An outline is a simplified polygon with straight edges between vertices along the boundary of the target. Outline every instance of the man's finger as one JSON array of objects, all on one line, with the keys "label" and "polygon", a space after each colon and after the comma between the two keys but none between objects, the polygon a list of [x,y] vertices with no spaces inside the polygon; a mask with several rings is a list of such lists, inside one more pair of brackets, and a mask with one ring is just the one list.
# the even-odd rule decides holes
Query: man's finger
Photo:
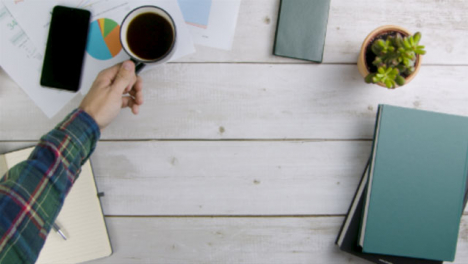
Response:
[{"label": "man's finger", "polygon": [[104,70],[99,73],[96,79],[98,80],[105,81],[112,83],[119,70],[121,67],[122,63],[118,63],[120,64],[117,64],[112,67],[108,68]]},{"label": "man's finger", "polygon": [[142,89],[142,80],[140,76],[137,76],[136,83],[131,86],[129,86],[125,89],[124,94],[131,93],[129,92],[136,91],[141,91]]},{"label": "man's finger", "polygon": [[141,105],[142,105],[144,100],[143,97],[143,93],[141,92],[136,92],[135,90],[131,90],[128,94],[129,95],[133,98],[136,104]]},{"label": "man's finger", "polygon": [[144,102],[144,97],[142,92],[140,92],[142,91],[138,92],[134,95],[135,101],[137,104],[142,105]]},{"label": "man's finger", "polygon": [[123,98],[122,96],[122,104],[121,108],[131,107],[134,103],[134,101],[132,97],[128,96],[124,96]]},{"label": "man's finger", "polygon": [[138,92],[142,90],[143,86],[143,81],[141,77],[139,76],[137,76],[137,81],[134,87],[134,89]]},{"label": "man's finger", "polygon": [[133,88],[128,94],[134,98],[135,103],[139,104],[139,105],[143,104],[143,100],[142,83],[137,81]]},{"label": "man's finger", "polygon": [[125,61],[121,66],[117,73],[116,77],[112,85],[112,88],[121,93],[123,93],[126,88],[135,84],[136,80],[135,70],[135,66],[133,62],[129,61]]},{"label": "man's finger", "polygon": [[128,93],[132,90],[132,86],[128,85],[130,86],[126,87],[123,93],[124,94],[130,94]]},{"label": "man's finger", "polygon": [[139,108],[140,106],[136,103],[135,102],[133,98],[128,96],[129,97],[122,97],[122,108],[126,108],[127,107],[131,109],[133,113],[133,114],[137,115],[139,112]]},{"label": "man's finger", "polygon": [[143,104],[143,87],[143,83],[140,77],[138,77],[138,79],[136,83],[133,88],[133,90],[135,93],[131,95],[135,98],[135,102],[140,105]]},{"label": "man's finger", "polygon": [[134,104],[132,107],[132,111],[134,115],[138,115],[140,106],[138,104]]}]

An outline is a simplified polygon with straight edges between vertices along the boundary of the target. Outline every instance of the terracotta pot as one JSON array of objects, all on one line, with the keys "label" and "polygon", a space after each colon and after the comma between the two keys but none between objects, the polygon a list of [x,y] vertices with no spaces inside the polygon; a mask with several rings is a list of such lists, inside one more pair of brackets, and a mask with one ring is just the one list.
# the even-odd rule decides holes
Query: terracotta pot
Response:
[{"label": "terracotta pot", "polygon": [[[389,32],[399,32],[402,36],[406,36],[413,35],[409,31],[401,27],[392,25],[388,25],[386,26],[382,26],[376,29],[369,34],[364,41],[362,45],[360,53],[358,59],[358,69],[361,74],[364,78],[369,74],[369,72],[366,61],[365,56],[366,51],[370,43],[377,37],[382,34]],[[409,83],[417,74],[420,68],[421,64],[421,57],[418,53],[415,65],[415,71],[405,79],[405,85]],[[385,84],[381,83],[376,83],[379,85],[386,88]]]}]

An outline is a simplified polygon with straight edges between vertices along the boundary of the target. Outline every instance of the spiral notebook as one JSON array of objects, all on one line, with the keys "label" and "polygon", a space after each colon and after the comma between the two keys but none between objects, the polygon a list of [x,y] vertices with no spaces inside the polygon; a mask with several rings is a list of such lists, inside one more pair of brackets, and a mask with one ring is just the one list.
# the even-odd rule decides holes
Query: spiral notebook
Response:
[{"label": "spiral notebook", "polygon": [[[55,222],[60,226],[67,239],[66,241],[58,234],[53,230],[51,230],[36,263],[38,264],[45,263],[79,263],[109,256],[112,254],[112,250],[93,174],[91,164],[88,160],[82,167],[82,171],[65,200],[63,207]],[[0,155],[0,177],[2,177],[8,169],[28,158],[33,148],[26,149]]]}]

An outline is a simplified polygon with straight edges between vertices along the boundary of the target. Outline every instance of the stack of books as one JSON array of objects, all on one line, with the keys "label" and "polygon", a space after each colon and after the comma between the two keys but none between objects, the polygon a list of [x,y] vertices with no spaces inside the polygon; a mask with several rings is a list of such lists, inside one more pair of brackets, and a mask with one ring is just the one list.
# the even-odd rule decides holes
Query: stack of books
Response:
[{"label": "stack of books", "polygon": [[455,257],[460,221],[467,201],[468,147],[468,117],[464,117],[385,105],[379,105],[371,156],[335,244],[342,250],[375,263],[441,263],[445,261],[454,261]]}]

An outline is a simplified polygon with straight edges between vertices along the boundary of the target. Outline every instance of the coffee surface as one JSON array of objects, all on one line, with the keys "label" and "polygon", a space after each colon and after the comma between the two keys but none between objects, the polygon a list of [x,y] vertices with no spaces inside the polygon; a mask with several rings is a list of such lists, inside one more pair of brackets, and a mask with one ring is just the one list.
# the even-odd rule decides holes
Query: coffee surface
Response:
[{"label": "coffee surface", "polygon": [[170,49],[174,41],[174,33],[171,24],[163,17],[157,14],[148,12],[150,13],[144,13],[137,16],[130,22],[127,33],[127,41],[130,51],[142,59],[147,60],[155,60],[164,56]]}]

